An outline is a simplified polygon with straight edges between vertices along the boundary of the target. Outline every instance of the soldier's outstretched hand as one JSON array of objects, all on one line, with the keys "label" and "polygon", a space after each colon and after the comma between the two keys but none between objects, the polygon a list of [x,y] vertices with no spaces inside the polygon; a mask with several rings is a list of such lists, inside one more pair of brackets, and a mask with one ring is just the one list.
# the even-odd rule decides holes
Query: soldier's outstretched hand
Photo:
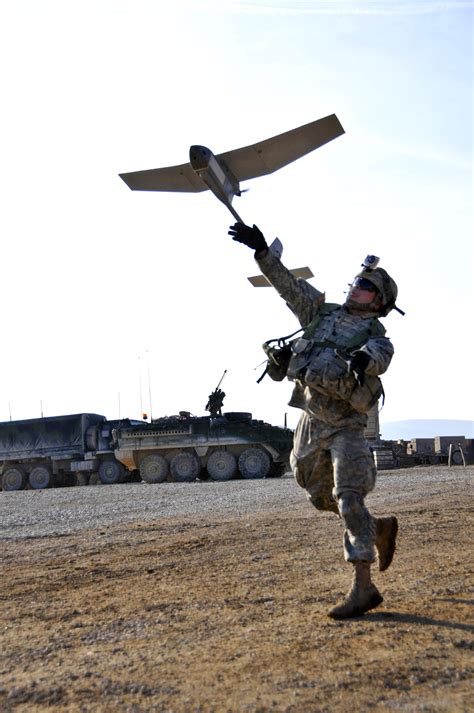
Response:
[{"label": "soldier's outstretched hand", "polygon": [[258,253],[268,248],[265,238],[256,225],[250,227],[242,223],[238,222],[229,228],[228,234],[231,235],[232,239],[245,245],[254,250]]}]

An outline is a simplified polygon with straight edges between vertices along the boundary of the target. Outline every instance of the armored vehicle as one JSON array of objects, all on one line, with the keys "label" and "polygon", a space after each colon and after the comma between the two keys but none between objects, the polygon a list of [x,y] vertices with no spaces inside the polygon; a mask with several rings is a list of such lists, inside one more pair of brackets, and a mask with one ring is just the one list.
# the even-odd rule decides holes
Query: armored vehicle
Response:
[{"label": "armored vehicle", "polygon": [[138,470],[142,480],[148,483],[158,483],[168,480],[175,482],[209,478],[218,482],[240,477],[247,478],[281,477],[287,467],[293,439],[293,432],[286,428],[277,427],[253,418],[250,412],[229,412],[222,415],[194,416],[182,410],[178,415],[154,419],[151,423],[138,426],[119,426],[111,430],[115,456],[129,471]]}]

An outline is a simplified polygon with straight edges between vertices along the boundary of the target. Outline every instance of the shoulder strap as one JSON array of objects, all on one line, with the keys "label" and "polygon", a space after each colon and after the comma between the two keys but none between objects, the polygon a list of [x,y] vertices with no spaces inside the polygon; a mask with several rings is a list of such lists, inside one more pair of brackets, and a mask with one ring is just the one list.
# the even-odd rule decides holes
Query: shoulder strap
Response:
[{"label": "shoulder strap", "polygon": [[[386,330],[378,319],[375,317],[366,322],[362,327],[360,331],[353,336],[348,342],[345,348],[349,352],[364,345],[371,337],[385,336]],[[303,337],[310,340],[314,335],[322,320],[328,315],[339,309],[342,306],[332,303],[324,303],[319,310],[315,317],[305,329]],[[326,341],[323,345],[333,346],[332,342]]]},{"label": "shoulder strap", "polygon": [[316,330],[323,319],[325,317],[335,311],[341,307],[339,304],[329,303],[323,303],[319,309],[318,312],[311,322],[308,324],[304,331],[303,336],[305,339],[310,338],[313,336]]},{"label": "shoulder strap", "polygon": [[386,331],[383,326],[377,318],[371,319],[369,324],[365,325],[363,329],[352,337],[347,343],[346,347],[347,351],[351,351],[362,346],[372,337],[384,336]]}]

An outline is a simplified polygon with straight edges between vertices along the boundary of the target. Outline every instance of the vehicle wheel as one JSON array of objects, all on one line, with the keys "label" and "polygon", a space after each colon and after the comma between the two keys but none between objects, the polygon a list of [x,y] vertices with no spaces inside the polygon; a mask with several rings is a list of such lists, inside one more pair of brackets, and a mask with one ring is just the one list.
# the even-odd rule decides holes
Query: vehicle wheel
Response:
[{"label": "vehicle wheel", "polygon": [[177,482],[188,482],[196,479],[201,469],[200,461],[195,454],[188,452],[181,452],[172,457],[170,469],[173,480]]},{"label": "vehicle wheel", "polygon": [[120,462],[111,460],[107,460],[102,462],[99,466],[99,477],[100,481],[104,484],[115,484],[120,483],[123,477],[124,473],[124,468]]},{"label": "vehicle wheel", "polygon": [[86,431],[85,436],[87,450],[93,451],[97,450],[98,446],[98,433],[99,427],[96,425],[92,426],[89,426]]},{"label": "vehicle wheel", "polygon": [[268,475],[271,465],[270,458],[266,452],[258,448],[249,448],[242,452],[238,462],[239,470],[243,477],[249,479],[263,478]]},{"label": "vehicle wheel", "polygon": [[27,478],[26,474],[21,466],[10,466],[4,472],[2,478],[2,489],[5,491],[15,491],[24,489],[27,483]]},{"label": "vehicle wheel", "polygon": [[451,462],[455,465],[463,465],[463,458],[462,454],[460,450],[453,450],[451,458]]},{"label": "vehicle wheel", "polygon": [[223,481],[230,480],[236,472],[237,468],[237,462],[235,456],[230,452],[226,450],[217,450],[210,454],[207,463],[207,471],[211,479],[217,481]]},{"label": "vehicle wheel", "polygon": [[52,475],[51,471],[48,467],[43,465],[39,465],[34,467],[29,474],[28,479],[30,485],[32,489],[44,489],[52,486]]},{"label": "vehicle wheel", "polygon": [[167,460],[161,455],[148,455],[140,462],[140,477],[147,483],[160,483],[164,481],[168,474],[169,468]]}]

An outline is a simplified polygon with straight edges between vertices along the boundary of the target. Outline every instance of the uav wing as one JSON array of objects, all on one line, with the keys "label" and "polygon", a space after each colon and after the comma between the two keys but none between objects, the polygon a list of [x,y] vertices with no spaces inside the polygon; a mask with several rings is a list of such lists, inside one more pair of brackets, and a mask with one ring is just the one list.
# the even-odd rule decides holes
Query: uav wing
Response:
[{"label": "uav wing", "polygon": [[242,181],[272,173],[345,133],[336,115],[332,114],[326,117],[249,146],[216,155],[216,158],[226,164],[238,181]]},{"label": "uav wing", "polygon": [[176,166],[125,173],[119,175],[131,190],[154,191],[183,192],[199,192],[208,190],[208,186],[204,182],[192,168],[190,163]]},{"label": "uav wing", "polygon": [[[279,169],[343,134],[344,129],[334,114],[249,146],[216,155],[218,162],[228,168],[239,182],[271,173]],[[132,190],[186,192],[200,192],[208,189],[207,185],[194,170],[189,162],[176,166],[125,173],[119,175]]]}]

